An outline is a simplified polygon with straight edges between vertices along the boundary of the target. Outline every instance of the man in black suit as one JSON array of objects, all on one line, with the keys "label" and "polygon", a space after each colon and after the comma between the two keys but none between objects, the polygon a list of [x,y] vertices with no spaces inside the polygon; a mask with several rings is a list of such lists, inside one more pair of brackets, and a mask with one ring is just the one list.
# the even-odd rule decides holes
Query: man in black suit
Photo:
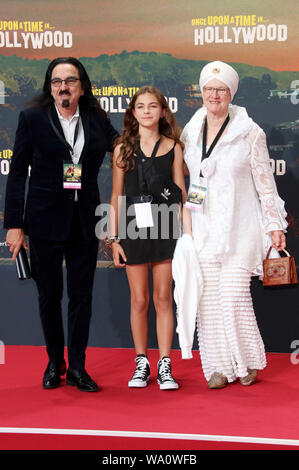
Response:
[{"label": "man in black suit", "polygon": [[[64,337],[61,306],[63,287],[62,263],[64,257],[67,271],[68,311],[68,357],[69,365],[66,377],[67,384],[76,386],[83,391],[98,391],[98,386],[85,371],[85,351],[87,346],[91,314],[92,290],[98,250],[98,240],[95,234],[95,226],[98,220],[94,212],[100,201],[97,180],[99,170],[106,152],[112,150],[112,143],[117,134],[92,92],[89,78],[82,64],[75,58],[59,58],[52,61],[47,70],[42,94],[32,100],[30,107],[20,113],[10,172],[7,182],[4,227],[8,229],[6,240],[15,259],[21,246],[27,248],[25,235],[29,235],[30,254],[32,275],[38,287],[40,314],[49,360],[43,379],[43,388],[50,389],[60,385],[62,376],[67,372],[64,357]],[[74,163],[78,174],[75,184],[67,182],[65,170]],[[25,206],[25,187],[29,165],[31,169]]]}]

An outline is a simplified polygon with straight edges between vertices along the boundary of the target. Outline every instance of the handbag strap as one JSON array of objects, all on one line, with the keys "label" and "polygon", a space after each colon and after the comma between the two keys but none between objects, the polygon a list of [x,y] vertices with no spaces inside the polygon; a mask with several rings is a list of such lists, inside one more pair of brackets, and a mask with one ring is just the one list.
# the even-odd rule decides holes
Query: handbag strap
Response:
[{"label": "handbag strap", "polygon": [[159,147],[161,140],[161,136],[158,141],[156,143],[153,150],[150,158],[145,156],[141,149],[140,144],[139,142],[139,144],[136,152],[137,160],[138,182],[139,189],[140,193],[140,195],[144,195],[149,192],[148,191],[146,182],[144,177],[142,161],[146,161],[144,160],[147,159],[151,161],[151,163],[150,168],[153,164],[153,158],[155,157]]},{"label": "handbag strap", "polygon": [[140,145],[140,141],[139,143],[137,151],[137,155],[141,156],[140,157],[144,156],[146,158],[151,158],[155,157],[159,147],[161,140],[161,136],[158,141],[156,143],[154,147],[152,152],[151,157],[146,157],[144,153],[142,151]]},{"label": "handbag strap", "polygon": [[138,183],[140,195],[143,195],[147,193],[147,187],[146,182],[144,177],[142,164],[138,158],[137,163],[138,179]]},{"label": "handbag strap", "polygon": [[[273,247],[271,245],[267,253],[266,258],[267,259],[268,259],[271,251]],[[280,251],[284,251],[285,254],[289,257],[290,257],[290,255],[287,250],[283,249]]]}]

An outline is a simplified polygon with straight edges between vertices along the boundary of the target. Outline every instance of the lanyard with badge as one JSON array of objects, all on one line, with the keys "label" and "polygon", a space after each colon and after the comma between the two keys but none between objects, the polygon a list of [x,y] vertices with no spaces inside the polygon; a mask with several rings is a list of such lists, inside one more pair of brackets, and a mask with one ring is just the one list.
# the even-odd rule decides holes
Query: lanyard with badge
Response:
[{"label": "lanyard with badge", "polygon": [[152,195],[147,194],[148,192],[146,183],[143,172],[143,167],[146,161],[150,161],[152,165],[154,163],[152,159],[155,158],[161,139],[161,137],[156,143],[153,150],[152,154],[150,158],[144,156],[139,146],[136,153],[137,155],[137,161],[138,181],[140,196],[133,198],[134,207],[136,216],[136,224],[138,228],[142,228],[153,227],[154,225],[152,213],[151,204],[153,198]]},{"label": "lanyard with badge", "polygon": [[[191,184],[188,192],[188,196],[185,205],[189,208],[194,210],[198,210],[203,204],[206,195],[208,182],[206,178],[202,174],[200,169],[199,180],[199,184]],[[208,151],[206,150],[207,132],[207,118],[205,118],[203,133],[202,152],[202,158],[201,162],[205,159],[209,157],[220,138],[224,131],[230,119],[228,115],[217,134],[215,138],[210,146]]]},{"label": "lanyard with badge", "polygon": [[[76,163],[76,164],[72,161],[63,161],[63,189],[81,189],[82,164]],[[78,136],[79,130],[79,118],[78,120],[75,129],[73,147],[68,143],[63,135],[59,131],[55,125],[52,118],[51,114],[51,110],[49,108],[48,115],[52,128],[59,139],[69,151],[73,157],[75,144]]]}]

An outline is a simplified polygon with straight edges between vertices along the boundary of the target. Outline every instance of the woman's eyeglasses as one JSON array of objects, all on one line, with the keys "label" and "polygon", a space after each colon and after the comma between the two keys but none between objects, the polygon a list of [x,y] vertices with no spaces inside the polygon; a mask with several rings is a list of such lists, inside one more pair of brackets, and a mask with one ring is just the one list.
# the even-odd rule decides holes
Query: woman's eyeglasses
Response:
[{"label": "woman's eyeglasses", "polygon": [[219,95],[221,96],[225,96],[229,91],[229,89],[227,88],[223,88],[207,87],[203,87],[203,90],[205,94],[210,95],[214,93],[214,92]]}]

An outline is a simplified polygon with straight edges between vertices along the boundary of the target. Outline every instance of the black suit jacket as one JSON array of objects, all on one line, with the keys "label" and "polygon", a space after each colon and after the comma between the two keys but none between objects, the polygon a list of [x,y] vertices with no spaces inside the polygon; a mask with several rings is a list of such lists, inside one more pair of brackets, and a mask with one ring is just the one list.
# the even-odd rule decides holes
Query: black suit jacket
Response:
[{"label": "black suit jacket", "polygon": [[[59,139],[51,125],[47,111],[36,108],[28,108],[20,113],[10,171],[7,182],[4,221],[4,228],[23,228],[27,235],[49,240],[63,241],[67,239],[70,231],[74,201],[74,189],[63,189],[63,161],[70,161],[70,152]],[[97,179],[100,167],[107,151],[112,151],[112,143],[117,134],[109,120],[102,116],[94,109],[85,107],[80,104],[80,114],[83,126],[85,142],[79,162],[82,166],[82,189],[78,191],[78,200],[82,230],[86,239],[95,239],[95,225],[98,219],[95,215],[95,210],[100,201]],[[56,127],[63,136],[63,133],[55,107],[53,104],[50,109],[53,121]],[[29,166],[31,167],[27,197],[25,206],[25,189]]]}]

